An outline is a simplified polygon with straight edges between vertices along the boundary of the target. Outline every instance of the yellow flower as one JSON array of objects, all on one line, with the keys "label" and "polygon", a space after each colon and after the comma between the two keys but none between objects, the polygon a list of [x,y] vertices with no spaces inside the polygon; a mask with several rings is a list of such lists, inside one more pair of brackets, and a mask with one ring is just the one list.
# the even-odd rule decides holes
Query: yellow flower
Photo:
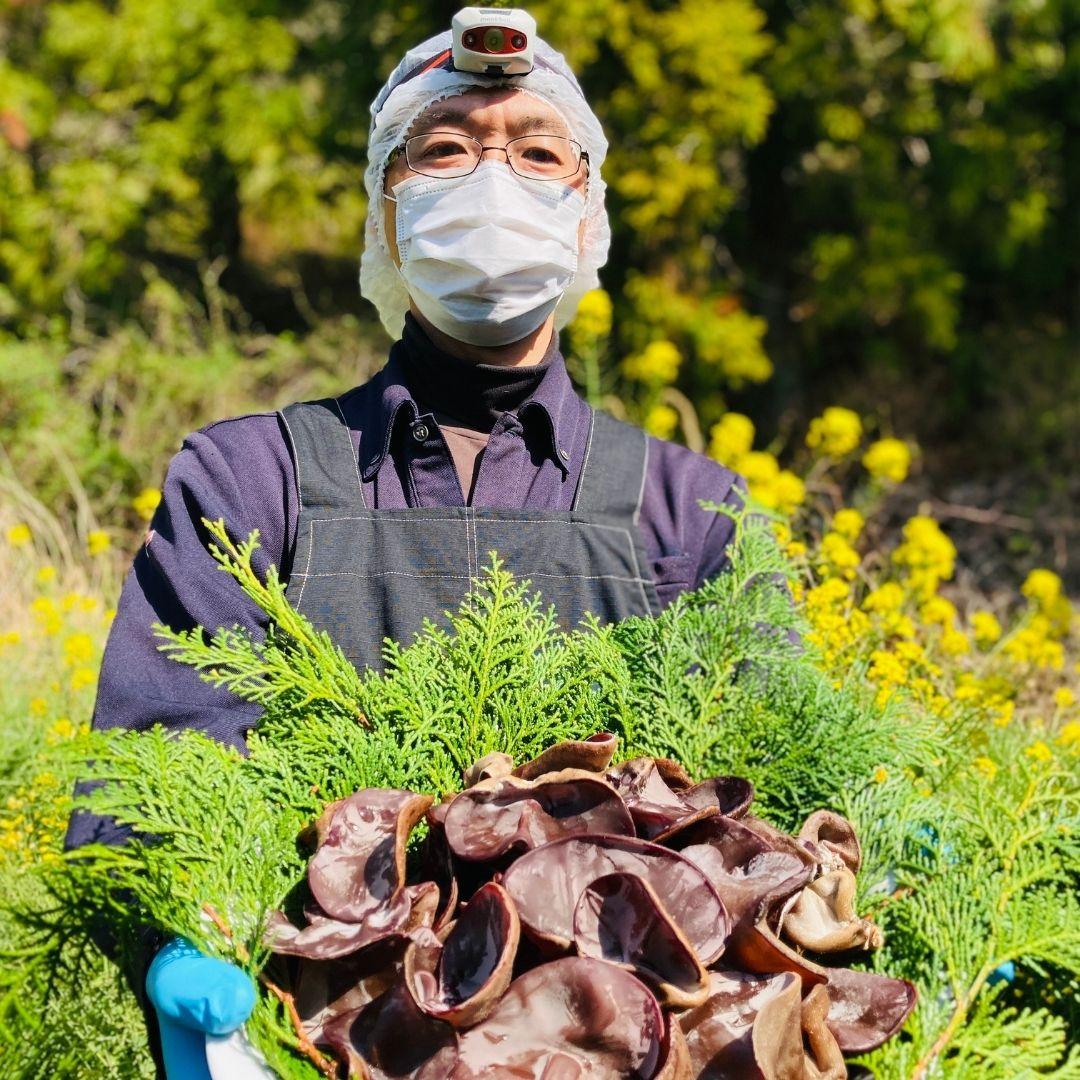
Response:
[{"label": "yellow flower", "polygon": [[818,551],[819,561],[840,576],[849,580],[853,579],[861,560],[859,555],[843,536],[835,532],[827,532],[822,538]]},{"label": "yellow flower", "polygon": [[660,403],[651,407],[645,417],[644,426],[645,431],[652,435],[662,439],[670,439],[677,429],[679,421],[679,414],[671,405]]},{"label": "yellow flower", "polygon": [[648,344],[642,352],[625,358],[622,363],[622,371],[627,378],[647,383],[668,384],[675,380],[682,359],[677,348],[672,342],[665,340],[657,340]]},{"label": "yellow flower", "polygon": [[33,697],[29,703],[29,708],[31,715],[40,717],[45,715],[47,708],[47,703],[45,699],[41,697]]},{"label": "yellow flower", "polygon": [[[158,488],[146,487],[136,496],[132,500],[132,505],[141,518],[147,521],[152,519],[154,511],[161,502],[162,494]],[[586,294],[582,302],[584,302],[590,294]]]},{"label": "yellow flower", "polygon": [[1066,687],[1059,687],[1054,694],[1054,701],[1057,708],[1062,710],[1067,709],[1076,703],[1076,696],[1070,688]]},{"label": "yellow flower", "polygon": [[892,553],[891,559],[904,571],[905,583],[921,600],[928,600],[935,592],[940,581],[950,578],[954,572],[956,550],[951,540],[943,533],[935,520],[925,515],[916,515],[909,519],[903,527],[904,540]]},{"label": "yellow flower", "polygon": [[891,581],[885,583],[870,591],[863,600],[862,607],[867,611],[885,614],[898,611],[902,608],[904,601],[904,593],[902,588],[898,583]]},{"label": "yellow flower", "polygon": [[812,449],[819,449],[822,454],[835,458],[843,457],[857,447],[862,435],[862,425],[858,414],[848,409],[837,406],[830,406],[824,410],[823,414],[811,421],[806,438],[806,445]]},{"label": "yellow flower", "polygon": [[91,556],[95,556],[105,553],[111,546],[111,539],[107,532],[103,530],[91,530],[87,536],[87,548],[88,552]]},{"label": "yellow flower", "polygon": [[72,690],[77,691],[86,686],[92,685],[97,680],[97,674],[94,669],[87,667],[80,667],[73,673],[70,684]]},{"label": "yellow flower", "polygon": [[102,615],[102,622],[110,622],[116,617],[116,608],[110,607],[105,610]]},{"label": "yellow flower", "polygon": [[1032,570],[1027,576],[1021,587],[1021,593],[1034,601],[1039,608],[1045,610],[1052,607],[1062,594],[1062,583],[1060,577],[1052,571],[1040,568]]},{"label": "yellow flower", "polygon": [[1026,749],[1025,753],[1037,761],[1043,763],[1050,761],[1053,757],[1053,753],[1046,743],[1039,739],[1031,746]]},{"label": "yellow flower", "polygon": [[765,486],[772,483],[779,474],[779,465],[776,458],[770,453],[763,451],[750,451],[742,456],[739,462],[739,472],[745,477],[752,490],[755,485]]},{"label": "yellow flower", "polygon": [[942,652],[949,656],[956,656],[968,653],[970,649],[970,644],[965,634],[954,628],[946,628],[942,633],[939,643]]},{"label": "yellow flower", "polygon": [[973,765],[978,772],[991,781],[999,770],[997,764],[989,758],[984,756],[974,758]]},{"label": "yellow flower", "polygon": [[740,458],[751,450],[755,433],[754,425],[750,418],[742,414],[731,412],[724,414],[720,421],[711,426],[708,454],[716,460],[735,469]]},{"label": "yellow flower", "polygon": [[43,633],[48,636],[58,633],[62,627],[62,620],[59,610],[53,600],[47,597],[38,597],[30,603],[30,609],[38,620]]},{"label": "yellow flower", "polygon": [[8,528],[6,534],[7,541],[11,546],[16,547],[24,546],[32,541],[32,533],[28,525],[24,523],[18,523]]},{"label": "yellow flower", "polygon": [[854,543],[858,538],[864,528],[865,520],[862,514],[854,508],[843,508],[834,514],[831,525],[831,530],[839,534],[850,543]]},{"label": "yellow flower", "polygon": [[1049,619],[1044,615],[1037,613],[1030,617],[1026,624],[1012,634],[1005,642],[1002,647],[1005,654],[1019,663],[1041,668],[1060,670],[1064,662],[1064,650],[1062,644],[1052,638],[1053,627]]},{"label": "yellow flower", "polygon": [[885,438],[876,441],[868,447],[861,460],[863,465],[874,478],[900,484],[906,477],[910,467],[911,453],[907,444],[901,440],[893,438]]},{"label": "yellow flower", "polygon": [[64,642],[64,655],[65,663],[73,667],[85,663],[90,660],[94,652],[94,645],[93,640],[87,633],[79,632],[69,635]]},{"label": "yellow flower", "polygon": [[1009,725],[1013,719],[1015,708],[1015,704],[1012,700],[1001,703],[996,710],[996,714],[993,718],[994,725],[1000,727],[1005,727]]},{"label": "yellow flower", "polygon": [[68,717],[60,717],[49,729],[48,734],[54,736],[59,739],[70,739],[76,734],[76,728]]},{"label": "yellow flower", "polygon": [[1063,726],[1057,738],[1058,743],[1066,747],[1071,747],[1075,745],[1080,745],[1080,721],[1070,721]]},{"label": "yellow flower", "polygon": [[35,575],[35,580],[38,584],[42,585],[50,583],[56,579],[57,572],[54,566],[50,565],[45,565],[38,569]]},{"label": "yellow flower", "polygon": [[586,347],[605,337],[610,333],[612,322],[612,304],[609,294],[604,290],[598,288],[585,293],[580,300],[575,316],[569,328],[573,346],[580,351],[581,347]]},{"label": "yellow flower", "polygon": [[15,630],[11,630],[0,633],[0,646],[18,645],[21,640],[21,635],[19,631]]},{"label": "yellow flower", "polygon": [[779,472],[772,485],[772,495],[775,507],[783,513],[790,514],[804,502],[806,494],[805,485],[801,478],[789,470],[785,469]]},{"label": "yellow flower", "polygon": [[989,648],[1001,638],[1003,631],[1000,623],[993,613],[986,611],[980,611],[973,614],[971,618],[971,624],[976,643],[981,648]]},{"label": "yellow flower", "polygon": [[884,783],[888,778],[888,770],[883,766],[879,766],[874,770],[873,777],[874,781],[879,784]]},{"label": "yellow flower", "polygon": [[945,597],[934,595],[923,604],[920,609],[920,617],[923,622],[929,625],[939,625],[944,628],[951,626],[956,618],[957,614],[955,606]]}]

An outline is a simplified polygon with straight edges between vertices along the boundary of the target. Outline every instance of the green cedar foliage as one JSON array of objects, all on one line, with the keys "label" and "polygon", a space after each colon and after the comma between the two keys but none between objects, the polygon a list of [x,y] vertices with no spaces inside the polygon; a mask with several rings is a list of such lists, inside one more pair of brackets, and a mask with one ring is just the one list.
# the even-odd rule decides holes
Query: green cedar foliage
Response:
[{"label": "green cedar foliage", "polygon": [[[927,716],[901,697],[878,709],[858,669],[837,686],[788,636],[806,629],[785,585],[790,573],[762,516],[710,506],[735,518],[728,570],[675,600],[659,617],[562,631],[551,610],[503,568],[495,552],[463,603],[441,624],[429,621],[412,644],[385,643],[386,672],[358,674],[333,643],[290,607],[273,567],[261,581],[251,567],[258,534],[234,542],[222,522],[208,523],[215,559],[270,616],[270,630],[260,642],[234,628],[178,632],[158,625],[164,651],[265,710],[242,755],[195,732],[94,733],[65,768],[104,781],[84,803],[133,827],[141,837],[121,848],[82,848],[53,882],[60,936],[78,937],[87,910],[109,902],[117,925],[151,924],[258,973],[268,959],[258,935],[268,910],[296,908],[307,858],[295,839],[326,802],[368,785],[403,786],[438,794],[458,788],[461,768],[492,749],[524,758],[559,739],[614,730],[625,756],[645,753],[678,757],[698,776],[735,771],[755,781],[759,812],[789,829],[819,807],[834,807],[853,817],[863,841],[862,906],[886,928],[886,947],[866,962],[919,983],[920,1005],[905,1034],[869,1058],[879,1078],[944,1074],[977,1077],[1079,1075],[1077,1054],[1066,1054],[1066,1011],[1051,1001],[1009,1003],[990,975],[1006,959],[1018,964],[1018,987],[1062,987],[1080,971],[1080,912],[1075,901],[1077,778],[1024,752],[1025,736],[1017,729],[978,733],[969,722]],[[312,1067],[292,1052],[295,1042],[281,1006],[265,992],[247,1029],[283,1077],[313,1078]],[[975,751],[1001,763],[993,784],[968,767]]]}]

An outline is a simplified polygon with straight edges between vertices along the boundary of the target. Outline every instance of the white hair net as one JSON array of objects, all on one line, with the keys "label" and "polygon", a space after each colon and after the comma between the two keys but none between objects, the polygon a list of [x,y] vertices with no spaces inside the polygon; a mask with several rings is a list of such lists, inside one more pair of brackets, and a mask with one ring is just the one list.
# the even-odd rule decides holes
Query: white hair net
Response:
[{"label": "white hair net", "polygon": [[562,55],[538,38],[534,39],[534,64],[531,71],[521,76],[492,76],[449,70],[452,35],[448,30],[429,39],[406,53],[372,104],[365,185],[369,201],[360,274],[360,293],[375,305],[386,331],[396,340],[401,334],[410,300],[402,278],[390,254],[383,228],[382,186],[387,159],[392,149],[400,143],[418,116],[433,103],[477,86],[505,85],[537,95],[562,114],[572,135],[589,154],[589,173],[584,214],[585,222],[577,273],[555,308],[555,328],[560,329],[571,320],[584,293],[599,286],[598,269],[605,264],[611,239],[604,199],[606,186],[599,172],[609,147],[600,124],[587,103],[578,82]]}]

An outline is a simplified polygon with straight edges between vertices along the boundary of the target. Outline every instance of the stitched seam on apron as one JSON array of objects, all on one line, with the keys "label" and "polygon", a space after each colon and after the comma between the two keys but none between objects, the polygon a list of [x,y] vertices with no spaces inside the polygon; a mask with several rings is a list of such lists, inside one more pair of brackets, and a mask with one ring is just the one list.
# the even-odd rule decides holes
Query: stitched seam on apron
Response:
[{"label": "stitched seam on apron", "polygon": [[314,519],[309,522],[308,549],[304,572],[299,575],[294,575],[302,578],[300,590],[297,597],[296,606],[298,610],[301,603],[304,590],[307,581],[310,575],[310,569],[312,553],[314,545]]},{"label": "stitched seam on apron", "polygon": [[[466,580],[468,575],[445,572],[419,573],[389,570],[364,573],[355,571],[325,572],[310,574],[297,574],[293,577],[313,578],[348,577],[367,578],[394,575],[430,579],[452,578]],[[556,578],[564,580],[609,580],[637,584],[643,583],[645,579],[611,574],[587,575],[542,573],[525,571],[520,577],[539,577]]]},{"label": "stitched seam on apron", "polygon": [[478,554],[477,549],[478,541],[475,529],[475,517],[471,509],[466,507],[465,519],[466,529],[468,568],[470,577],[478,576]]},{"label": "stitched seam on apron", "polygon": [[[311,518],[312,522],[325,523],[337,521],[383,521],[382,513],[387,515],[386,523],[410,524],[415,521],[451,521],[455,520],[454,516],[413,517],[406,519],[391,518],[387,516],[394,511],[381,511],[379,517],[362,517],[344,516],[329,518]],[[564,526],[577,526],[591,528],[615,530],[626,534],[628,530],[624,527],[596,522],[582,521],[566,521],[542,518],[504,518],[492,519],[500,523],[535,523],[539,521],[545,524],[556,524]]]},{"label": "stitched seam on apron", "polygon": [[586,470],[588,463],[592,442],[596,416],[596,409],[590,409],[590,423],[582,465],[579,475],[578,482],[570,510],[576,510],[585,481],[586,477]]},{"label": "stitched seam on apron", "polygon": [[621,529],[625,536],[628,542],[635,572],[640,585],[640,589],[646,612],[651,612],[652,609],[646,593],[644,580],[641,576],[641,568],[638,561],[636,548],[629,530],[625,529]]},{"label": "stitched seam on apron", "polygon": [[645,453],[642,468],[641,482],[632,519],[634,524],[638,525],[640,511],[642,503],[645,480],[647,473],[649,447],[648,434],[643,432],[645,443]]},{"label": "stitched seam on apron", "polygon": [[344,433],[350,456],[354,466],[354,472],[357,480],[358,490],[362,504],[366,507],[366,501],[364,497],[362,481],[359,470],[358,453],[353,445],[349,426],[341,407],[339,397],[334,397],[333,401],[338,414],[342,421]]},{"label": "stitched seam on apron", "polygon": [[298,509],[301,513],[303,509],[302,485],[301,481],[299,461],[299,454],[296,441],[291,428],[283,410],[278,410],[280,415],[288,433],[291,446],[292,456],[296,472],[297,482]]},{"label": "stitched seam on apron", "polygon": [[373,571],[369,573],[354,571],[327,572],[305,575],[294,575],[300,577],[308,577],[315,579],[337,577],[345,577],[368,578],[386,576],[402,576],[437,580],[453,578],[452,579],[468,580],[470,575],[445,572],[434,572],[430,573],[386,570],[387,571]]}]

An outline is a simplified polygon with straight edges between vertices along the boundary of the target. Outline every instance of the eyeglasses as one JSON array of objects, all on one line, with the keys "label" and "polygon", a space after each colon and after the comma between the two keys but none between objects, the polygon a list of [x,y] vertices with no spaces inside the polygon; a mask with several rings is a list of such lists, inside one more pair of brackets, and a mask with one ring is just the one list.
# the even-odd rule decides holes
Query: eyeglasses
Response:
[{"label": "eyeglasses", "polygon": [[[409,137],[403,143],[408,166],[413,171],[430,177],[454,177],[468,175],[476,169],[486,149],[504,150],[510,169],[525,177],[543,180],[559,180],[575,175],[583,158],[588,162],[588,155],[574,139],[551,135],[530,135],[509,140],[504,147],[486,147],[479,140],[459,133],[436,131]],[[391,155],[389,161],[402,151],[399,145]]]}]

